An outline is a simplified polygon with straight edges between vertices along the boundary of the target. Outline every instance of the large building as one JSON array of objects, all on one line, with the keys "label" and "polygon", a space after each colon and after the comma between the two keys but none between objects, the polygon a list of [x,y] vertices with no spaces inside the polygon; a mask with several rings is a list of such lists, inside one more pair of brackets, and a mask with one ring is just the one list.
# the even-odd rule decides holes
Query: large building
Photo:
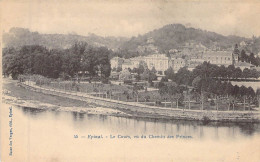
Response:
[{"label": "large building", "polygon": [[110,60],[111,65],[111,69],[117,68],[116,69],[120,67],[121,68],[124,61],[122,58],[119,57],[115,57]]},{"label": "large building", "polygon": [[227,66],[234,64],[237,62],[238,62],[238,56],[233,54],[232,52],[228,51],[205,51],[203,54],[202,58],[203,60],[211,63],[212,64],[214,64],[220,66],[222,65]]},{"label": "large building", "polygon": [[181,58],[172,58],[170,61],[170,67],[172,67],[175,73],[178,72],[179,69],[186,66],[187,62],[185,59]]},{"label": "large building", "polygon": [[143,56],[143,60],[147,65],[149,70],[150,68],[150,71],[153,67],[157,70],[156,71],[161,73],[164,74],[164,73],[169,67],[169,58],[164,54],[155,54],[151,55],[148,56],[144,57]]},{"label": "large building", "polygon": [[[131,59],[125,59],[123,63],[122,62],[122,67],[123,71],[125,69],[131,68],[129,69],[138,68],[141,61],[144,61],[147,65],[148,69],[153,69],[153,66],[156,70],[156,71],[161,73],[164,74],[164,73],[169,67],[169,58],[164,54],[152,54],[154,55],[150,55],[141,57],[129,58]],[[112,62],[111,65],[112,67]]]}]

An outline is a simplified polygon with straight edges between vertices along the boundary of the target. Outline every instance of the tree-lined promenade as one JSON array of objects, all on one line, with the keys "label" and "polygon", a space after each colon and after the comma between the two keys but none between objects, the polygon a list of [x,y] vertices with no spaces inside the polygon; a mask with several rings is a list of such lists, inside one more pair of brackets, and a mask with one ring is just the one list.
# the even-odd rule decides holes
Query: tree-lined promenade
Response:
[{"label": "tree-lined promenade", "polygon": [[[253,78],[255,79],[260,77],[260,73],[255,70],[244,69],[242,73],[241,68],[236,68],[232,65],[226,67],[213,65],[205,61],[204,63],[196,67],[193,71],[189,71],[185,68],[182,68],[175,74],[171,68],[166,71],[166,76],[160,86],[161,87],[161,94],[168,95],[176,94],[176,96],[181,96],[180,99],[186,96],[193,98],[201,104],[201,109],[204,109],[206,103],[210,102],[211,105],[216,105],[216,109],[218,109],[219,104],[228,103],[227,107],[229,111],[230,108],[234,109],[234,105],[236,105],[239,103],[244,105],[243,107],[245,110],[247,104],[251,108],[259,105],[260,89],[255,90],[251,87],[232,85],[229,79],[233,78],[237,79],[242,77],[245,78]],[[168,79],[170,79],[173,81],[174,85],[171,83],[167,83]]]},{"label": "tree-lined promenade", "polygon": [[206,124],[210,121],[227,122],[259,122],[259,112],[249,111],[220,111],[214,110],[210,111],[200,110],[192,110],[172,108],[153,106],[149,106],[141,103],[133,102],[127,102],[108,98],[99,96],[95,96],[87,94],[88,93],[74,91],[61,89],[56,89],[52,87],[39,86],[32,82],[25,82],[17,84],[28,90],[36,92],[43,95],[50,95],[54,97],[57,96],[70,99],[77,100],[81,102],[94,103],[106,108],[106,107],[111,108],[117,109],[124,112],[123,114],[115,114],[116,116],[133,117],[149,118],[158,119],[172,119],[195,120],[199,120]]},{"label": "tree-lined promenade", "polygon": [[[254,111],[258,109],[257,108],[260,96],[260,92],[259,88],[256,92],[251,88],[247,88],[243,86],[239,87],[226,82],[222,83],[218,81],[216,85],[220,87],[222,85],[227,87],[224,89],[215,87],[216,91],[212,88],[210,88],[211,84],[203,91],[199,88],[205,87],[201,85],[201,79],[196,78],[193,83],[195,88],[189,86],[177,85],[176,83],[168,81],[169,82],[159,82],[158,86],[159,90],[151,89],[153,90],[141,90],[135,85],[131,86],[122,84],[121,85],[109,84],[104,84],[100,82],[95,82],[91,83],[87,82],[66,81],[49,79],[38,75],[28,76],[23,76],[21,75],[18,79],[26,83],[34,83],[39,86],[56,90],[62,90],[67,92],[78,93],[83,93],[97,97],[101,98],[105,98],[114,100],[153,106],[168,108],[175,108],[183,110],[205,110],[228,111]],[[213,91],[208,91],[211,89]]]},{"label": "tree-lined promenade", "polygon": [[[83,42],[74,44],[71,48],[65,49],[56,49],[49,50],[41,46],[24,46],[18,49],[10,48],[3,49],[3,73],[6,77],[11,75],[14,79],[18,79],[22,82],[27,81],[33,81],[38,85],[60,89],[88,93],[96,96],[109,98],[129,102],[138,102],[147,105],[172,108],[202,110],[220,110],[227,111],[231,110],[235,111],[240,110],[255,110],[259,105],[260,91],[258,88],[255,92],[251,87],[232,85],[229,80],[234,79],[246,78],[253,79],[259,78],[260,74],[256,70],[246,69],[242,70],[231,65],[227,67],[213,65],[207,62],[197,66],[193,71],[188,71],[186,67],[182,68],[176,73],[170,68],[165,72],[166,76],[158,83],[155,69],[149,70],[145,63],[140,64],[139,68],[136,68],[127,73],[121,72],[119,78],[123,79],[127,78],[124,83],[119,83],[122,85],[116,85],[110,82],[109,78],[111,70],[109,57],[112,52],[104,47],[92,47]],[[129,82],[129,76],[135,73],[135,83]],[[80,81],[80,78],[88,78],[88,83]],[[94,79],[98,79],[99,83],[90,83]],[[150,91],[151,87],[154,90]]]}]

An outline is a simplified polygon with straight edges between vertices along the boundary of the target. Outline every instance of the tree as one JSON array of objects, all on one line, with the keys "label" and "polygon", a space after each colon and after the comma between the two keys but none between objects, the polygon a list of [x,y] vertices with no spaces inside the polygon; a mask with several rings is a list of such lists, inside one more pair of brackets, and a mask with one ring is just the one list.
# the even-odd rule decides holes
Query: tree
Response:
[{"label": "tree", "polygon": [[256,93],[257,100],[258,102],[258,106],[260,110],[260,88],[257,88]]},{"label": "tree", "polygon": [[225,87],[225,91],[224,89],[225,93],[226,95],[227,93],[227,97],[228,96],[232,95],[233,88],[234,88],[232,84],[229,82],[228,82]]},{"label": "tree", "polygon": [[250,70],[247,68],[245,68],[242,73],[243,78],[249,78],[250,76]]},{"label": "tree", "polygon": [[167,79],[169,79],[173,80],[174,78],[174,71],[172,67],[170,67],[165,71],[165,75]]},{"label": "tree", "polygon": [[84,52],[82,56],[80,61],[81,65],[81,70],[84,71],[88,72],[88,74],[91,78],[95,76],[97,76],[98,72],[100,72],[100,77],[103,78],[108,78],[110,75],[111,70],[111,66],[109,58],[110,52],[107,48],[103,47],[96,48],[92,47],[88,47]]},{"label": "tree", "polygon": [[148,81],[149,79],[150,70],[149,69],[145,69],[141,76],[141,80],[145,80]]},{"label": "tree", "polygon": [[243,77],[242,76],[242,70],[238,67],[236,68],[235,69],[232,74],[232,77],[236,79]]},{"label": "tree", "polygon": [[157,72],[154,66],[151,70],[152,73],[156,74]]},{"label": "tree", "polygon": [[101,78],[103,83],[108,83],[108,79],[111,73],[111,67],[110,62],[108,63],[99,65],[102,67],[100,68],[101,74]]},{"label": "tree", "polygon": [[226,71],[227,75],[228,78],[232,78],[233,76],[234,71],[235,73],[235,66],[233,65],[229,65]]},{"label": "tree", "polygon": [[121,72],[122,71],[122,67],[117,67],[116,70],[116,72]]},{"label": "tree", "polygon": [[247,56],[245,50],[241,50],[240,57],[239,56],[239,61],[246,62],[247,60]]},{"label": "tree", "polygon": [[194,89],[194,91],[199,92],[200,92],[201,88],[201,78],[198,76],[195,78],[194,79],[192,82],[192,85]]},{"label": "tree", "polygon": [[219,69],[218,68],[218,72],[221,78],[226,78],[227,76],[227,70],[224,65],[221,65]]},{"label": "tree", "polygon": [[173,84],[168,84],[168,94],[172,101],[172,99],[175,99],[176,101],[176,105],[178,109],[179,103],[179,101],[182,96],[183,98],[183,88],[182,88],[175,83],[171,83]]},{"label": "tree", "polygon": [[178,72],[176,73],[174,79],[173,77],[173,82],[174,80],[177,84],[181,85],[180,84],[188,85],[190,81],[191,75],[190,76],[190,71],[188,71],[186,67],[182,67],[184,68],[180,68]]},{"label": "tree", "polygon": [[140,61],[137,73],[140,74],[141,74],[147,69],[148,69],[146,62],[142,61]]},{"label": "tree", "polygon": [[131,79],[131,73],[127,70],[129,69],[124,69],[124,70],[120,72],[119,79],[124,81],[127,80]]}]

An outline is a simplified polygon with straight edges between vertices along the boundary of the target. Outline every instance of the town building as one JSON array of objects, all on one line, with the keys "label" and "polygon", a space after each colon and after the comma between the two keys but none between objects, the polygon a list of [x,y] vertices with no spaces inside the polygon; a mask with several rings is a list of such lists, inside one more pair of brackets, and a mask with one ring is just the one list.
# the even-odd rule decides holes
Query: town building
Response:
[{"label": "town building", "polygon": [[241,41],[240,44],[241,47],[244,47],[248,44],[244,41]]},{"label": "town building", "polygon": [[124,61],[124,59],[119,57],[113,57],[110,61],[111,65],[111,69],[117,68],[115,69],[119,68],[122,68],[122,65]]},{"label": "town building", "polygon": [[238,56],[233,54],[232,52],[228,51],[215,51],[211,50],[209,51],[205,51],[203,54],[202,58],[203,60],[212,64],[214,64],[220,66],[222,65],[227,66],[234,64],[238,62]]},{"label": "town building", "polygon": [[170,63],[170,67],[172,67],[175,73],[178,72],[179,69],[186,66],[187,61],[185,59],[181,58],[171,58]]},{"label": "town building", "polygon": [[133,69],[134,68],[134,64],[130,61],[132,60],[127,59],[125,60],[124,61],[122,65],[122,70],[129,69]]},{"label": "town building", "polygon": [[238,62],[234,64],[235,68],[240,68],[242,71],[247,68],[248,69],[253,69],[255,66],[249,63],[245,62]]},{"label": "town building", "polygon": [[151,55],[143,57],[143,61],[147,64],[149,70],[150,68],[150,70],[154,67],[158,73],[160,73],[164,74],[164,73],[169,67],[169,58],[164,54],[155,54]]}]

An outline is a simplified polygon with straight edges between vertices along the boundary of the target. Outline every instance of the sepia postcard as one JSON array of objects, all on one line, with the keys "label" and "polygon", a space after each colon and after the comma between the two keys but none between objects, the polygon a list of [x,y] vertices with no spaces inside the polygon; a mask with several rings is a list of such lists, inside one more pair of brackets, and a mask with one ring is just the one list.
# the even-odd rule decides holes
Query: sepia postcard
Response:
[{"label": "sepia postcard", "polygon": [[260,156],[260,0],[254,0],[103,0],[1,0],[0,5],[1,70],[0,139],[0,162],[128,162],[239,162],[260,162]]}]

